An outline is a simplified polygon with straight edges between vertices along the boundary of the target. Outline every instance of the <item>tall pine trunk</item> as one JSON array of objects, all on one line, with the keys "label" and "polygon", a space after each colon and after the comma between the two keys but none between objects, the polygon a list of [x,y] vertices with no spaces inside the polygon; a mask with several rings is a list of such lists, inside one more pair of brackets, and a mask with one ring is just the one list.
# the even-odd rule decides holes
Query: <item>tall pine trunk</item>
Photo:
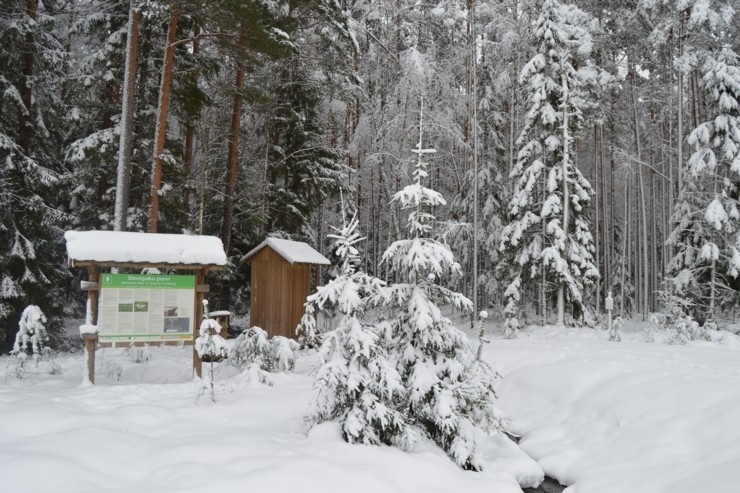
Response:
[{"label": "tall pine trunk", "polygon": [[171,7],[171,15],[167,33],[167,39],[161,77],[154,145],[150,194],[149,205],[148,232],[156,234],[158,227],[159,203],[159,196],[162,174],[162,155],[164,151],[167,125],[167,119],[174,61],[176,35],[182,9],[174,3]]},{"label": "tall pine trunk", "polygon": [[[563,71],[562,82],[563,98],[562,102],[563,122],[563,147],[562,170],[563,206],[562,227],[566,238],[563,253],[566,258],[569,254],[569,245],[567,241],[570,219],[570,202],[568,186],[569,139],[570,140],[568,125],[569,88],[564,68]],[[565,300],[565,282],[560,279],[558,288],[557,307],[557,326],[564,326]]]},{"label": "tall pine trunk", "polygon": [[[225,250],[228,255],[230,246],[234,204],[234,197],[238,175],[238,149],[241,124],[242,102],[242,92],[244,87],[245,69],[241,59],[237,59],[234,92],[228,149],[227,168],[226,175],[223,219],[221,233],[221,237]],[[240,47],[243,43],[246,29],[243,25],[240,31],[240,39],[239,41]]]},{"label": "tall pine trunk", "polygon": [[642,153],[637,104],[637,100],[634,67],[631,67],[631,91],[635,133],[636,151],[638,164],[637,175],[640,199],[640,216],[642,257],[641,262],[642,267],[640,271],[642,278],[641,300],[643,320],[647,320],[649,287],[648,262],[648,245],[647,222],[645,190],[641,157]]},{"label": "tall pine trunk", "polygon": [[[184,155],[184,166],[186,185],[183,195],[183,204],[184,210],[190,213],[190,204],[191,184],[193,172],[196,122],[199,115],[190,115],[189,119],[186,123],[186,129]],[[194,30],[194,36],[192,48],[193,57],[197,59],[200,49],[200,40],[199,42],[200,27],[196,26]],[[197,86],[199,72],[196,67],[191,76],[193,85]]]},{"label": "tall pine trunk", "polygon": [[119,148],[114,216],[114,231],[125,231],[127,227],[127,213],[129,204],[132,145],[133,125],[135,102],[135,88],[137,65],[139,29],[142,13],[140,9],[135,7],[135,0],[131,0],[127,33],[126,55],[122,101],[122,111],[121,115]]}]

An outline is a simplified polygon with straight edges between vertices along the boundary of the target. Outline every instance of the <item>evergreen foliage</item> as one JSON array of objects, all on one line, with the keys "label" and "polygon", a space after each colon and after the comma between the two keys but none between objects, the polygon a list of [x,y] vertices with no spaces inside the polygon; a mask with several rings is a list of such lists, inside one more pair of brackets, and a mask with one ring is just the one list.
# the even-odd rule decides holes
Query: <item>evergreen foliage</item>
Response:
[{"label": "evergreen foliage", "polygon": [[[510,175],[514,188],[508,211],[508,223],[503,229],[500,246],[505,256],[513,262],[516,270],[504,294],[506,301],[504,312],[506,318],[505,335],[515,337],[519,326],[518,315],[522,293],[541,275],[565,285],[568,300],[577,314],[583,313],[583,288],[590,285],[600,276],[593,260],[594,245],[588,222],[587,213],[593,190],[565,149],[582,123],[582,111],[586,104],[584,68],[588,66],[592,38],[586,28],[591,21],[586,14],[573,5],[562,5],[556,0],[545,0],[535,25],[536,53],[522,69],[520,80],[527,90],[527,112],[517,142],[518,151],[516,163]],[[563,224],[566,192],[570,214],[567,224]]]},{"label": "evergreen foliage", "polygon": [[294,371],[299,346],[295,341],[279,336],[269,339],[266,331],[256,326],[245,330],[237,338],[228,354],[228,362],[242,370],[252,371],[252,367],[260,372]]},{"label": "evergreen foliage", "polygon": [[29,305],[24,309],[19,322],[14,344],[7,365],[12,368],[12,373],[18,378],[22,378],[26,372],[29,357],[37,369],[42,362],[47,365],[47,371],[52,374],[61,373],[61,368],[53,359],[53,353],[48,344],[50,338],[45,325],[47,321],[46,317],[39,307],[35,305]]},{"label": "evergreen foliage", "polygon": [[740,59],[729,46],[724,46],[717,55],[707,59],[701,85],[707,96],[712,117],[699,125],[689,134],[688,143],[695,148],[688,162],[690,174],[685,181],[672,216],[676,225],[668,243],[676,248],[677,252],[670,265],[672,294],[686,300],[692,307],[695,317],[704,320],[713,320],[718,309],[737,305],[740,300],[733,282],[740,271],[740,242],[737,235],[740,230],[740,210],[738,206],[740,175]]},{"label": "evergreen foliage", "polygon": [[467,312],[472,309],[472,302],[463,295],[445,287],[451,276],[460,274],[460,268],[448,246],[432,238],[434,216],[433,207],[446,204],[440,193],[427,187],[428,171],[424,157],[436,151],[423,148],[422,116],[420,111],[419,143],[413,151],[419,157],[414,167],[412,183],[396,193],[393,200],[409,213],[407,225],[410,238],[395,241],[384,251],[383,260],[390,272],[399,282],[390,285],[383,306],[388,318],[391,356],[396,361],[404,391],[402,402],[407,419],[435,442],[462,468],[480,470],[480,463],[476,453],[475,434],[478,428],[493,432],[499,426],[493,402],[495,395],[493,386],[495,375],[485,363],[477,361],[465,336],[441,311],[444,306]]},{"label": "evergreen foliage", "polygon": [[55,2],[50,2],[48,7],[41,5],[33,12],[29,11],[27,2],[12,0],[0,5],[0,253],[0,350],[7,350],[12,343],[14,333],[11,328],[18,325],[24,306],[35,303],[50,317],[47,329],[52,338],[58,338],[64,311],[66,286],[70,275],[64,263],[62,232],[69,217],[64,211],[66,188],[60,156],[64,135],[64,106],[59,99],[67,58],[56,30]]},{"label": "evergreen foliage", "polygon": [[407,422],[399,405],[404,395],[404,389],[393,361],[389,359],[384,325],[367,323],[366,311],[376,299],[383,296],[384,282],[359,270],[360,257],[356,246],[363,240],[357,230],[359,223],[355,215],[331,236],[335,241],[336,253],[340,260],[339,275],[324,286],[320,286],[307,302],[306,322],[313,319],[313,311],[309,309],[315,304],[317,310],[324,311],[332,305],[339,318],[336,327],[322,337],[321,364],[315,379],[316,395],[306,422],[311,425],[331,420],[338,420],[345,440],[351,443],[396,445],[406,449],[413,440],[414,432]]}]

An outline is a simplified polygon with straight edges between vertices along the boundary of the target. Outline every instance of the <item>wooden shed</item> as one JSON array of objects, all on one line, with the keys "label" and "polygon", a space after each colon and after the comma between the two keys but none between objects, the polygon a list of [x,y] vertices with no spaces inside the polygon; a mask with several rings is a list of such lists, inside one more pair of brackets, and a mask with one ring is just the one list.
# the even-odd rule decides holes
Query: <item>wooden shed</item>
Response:
[{"label": "wooden shed", "polygon": [[296,328],[304,312],[304,304],[316,282],[319,266],[330,264],[329,260],[306,243],[276,238],[269,238],[244,256],[241,261],[251,264],[250,325],[260,327],[267,331],[270,337],[277,335],[296,339]]}]

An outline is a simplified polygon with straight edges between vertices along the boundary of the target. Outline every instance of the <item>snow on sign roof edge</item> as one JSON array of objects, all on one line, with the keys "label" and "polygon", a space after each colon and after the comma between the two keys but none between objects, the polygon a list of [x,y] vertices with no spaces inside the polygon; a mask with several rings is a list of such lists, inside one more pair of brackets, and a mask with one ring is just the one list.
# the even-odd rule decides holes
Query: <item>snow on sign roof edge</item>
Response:
[{"label": "snow on sign roof edge", "polygon": [[221,240],[214,236],[198,236],[194,235],[108,231],[71,231],[64,232],[69,262],[96,262],[129,263],[218,266],[226,266],[227,260]]},{"label": "snow on sign roof edge", "polygon": [[252,257],[266,246],[269,246],[278,254],[291,264],[299,263],[308,264],[331,265],[331,262],[319,252],[306,243],[290,240],[270,237],[242,257],[241,261],[246,262]]}]

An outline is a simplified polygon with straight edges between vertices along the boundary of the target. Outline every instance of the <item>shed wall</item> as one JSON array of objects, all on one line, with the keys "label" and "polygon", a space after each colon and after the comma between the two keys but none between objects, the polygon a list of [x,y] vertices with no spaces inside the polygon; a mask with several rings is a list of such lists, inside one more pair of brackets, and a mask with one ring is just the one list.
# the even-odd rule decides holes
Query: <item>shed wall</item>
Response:
[{"label": "shed wall", "polygon": [[311,270],[313,266],[306,264],[290,264],[272,249],[268,245],[250,259],[251,269],[250,325],[260,327],[267,331],[270,337],[277,335],[296,339],[295,329],[304,312],[304,305],[306,298],[310,293]]}]

